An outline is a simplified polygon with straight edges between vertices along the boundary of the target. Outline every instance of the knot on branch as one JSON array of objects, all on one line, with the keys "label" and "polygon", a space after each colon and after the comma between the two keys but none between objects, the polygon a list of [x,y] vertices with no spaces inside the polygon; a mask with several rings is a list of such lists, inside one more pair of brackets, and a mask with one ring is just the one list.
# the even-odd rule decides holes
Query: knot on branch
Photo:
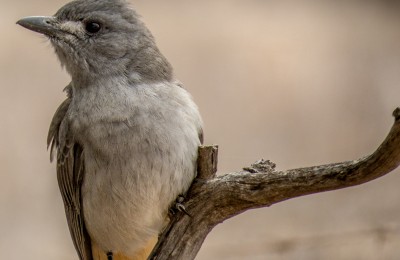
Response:
[{"label": "knot on branch", "polygon": [[276,166],[277,165],[269,160],[260,159],[254,163],[249,167],[245,167],[242,169],[251,173],[266,172],[270,172],[274,170]]}]

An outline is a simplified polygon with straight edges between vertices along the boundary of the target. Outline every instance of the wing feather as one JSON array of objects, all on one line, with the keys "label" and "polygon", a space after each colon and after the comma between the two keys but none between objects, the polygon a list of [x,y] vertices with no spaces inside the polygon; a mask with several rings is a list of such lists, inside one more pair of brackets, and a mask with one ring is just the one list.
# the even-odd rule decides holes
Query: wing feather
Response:
[{"label": "wing feather", "polygon": [[82,208],[82,202],[81,189],[84,173],[84,164],[82,147],[68,138],[68,126],[65,122],[65,116],[68,110],[71,100],[71,96],[63,102],[57,110],[54,116],[50,126],[48,138],[48,144],[51,150],[50,152],[52,160],[55,149],[57,152],[57,177],[60,190],[64,204],[67,221],[72,239],[76,250],[79,256],[80,260],[92,260],[91,242],[85,226]]}]

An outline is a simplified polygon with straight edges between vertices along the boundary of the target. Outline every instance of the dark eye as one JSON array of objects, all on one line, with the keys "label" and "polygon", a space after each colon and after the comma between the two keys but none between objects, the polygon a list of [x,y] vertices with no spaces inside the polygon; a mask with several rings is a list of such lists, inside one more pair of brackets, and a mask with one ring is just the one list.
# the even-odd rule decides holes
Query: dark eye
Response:
[{"label": "dark eye", "polygon": [[90,33],[97,33],[101,28],[101,24],[97,22],[90,21],[85,24],[85,30]]}]

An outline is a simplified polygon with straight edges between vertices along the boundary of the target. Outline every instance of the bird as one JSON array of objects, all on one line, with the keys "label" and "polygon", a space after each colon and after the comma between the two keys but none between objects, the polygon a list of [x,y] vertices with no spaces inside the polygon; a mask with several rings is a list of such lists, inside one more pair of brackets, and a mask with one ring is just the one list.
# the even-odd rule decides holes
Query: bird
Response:
[{"label": "bird", "polygon": [[198,148],[203,143],[203,125],[199,110],[192,97],[175,76],[172,67],[157,47],[153,36],[129,2],[122,0],[75,0],[64,5],[52,16],[31,16],[20,19],[17,24],[48,37],[62,66],[72,78],[65,88],[66,98],[57,109],[50,124],[47,142],[52,160],[56,156],[56,168],[58,184],[63,201],[68,225],[77,254],[81,260],[104,259],[146,259],[154,246],[160,233],[168,222],[169,210],[179,196],[185,195],[196,175]]}]

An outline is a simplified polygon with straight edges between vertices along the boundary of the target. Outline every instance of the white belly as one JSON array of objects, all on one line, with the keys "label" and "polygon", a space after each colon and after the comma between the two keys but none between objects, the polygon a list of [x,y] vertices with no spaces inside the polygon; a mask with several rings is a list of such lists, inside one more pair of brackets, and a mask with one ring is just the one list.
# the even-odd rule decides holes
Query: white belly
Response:
[{"label": "white belly", "polygon": [[[84,183],[82,191],[83,195],[83,207],[85,220],[90,236],[106,251],[123,252],[128,255],[141,248],[151,238],[158,234],[164,225],[169,207],[178,195],[185,192],[194,177],[195,170],[191,159],[186,166],[178,161],[176,156],[159,156],[161,154],[145,155],[134,151],[130,159],[122,156],[106,163],[93,160],[88,160],[94,163],[85,164],[86,169]],[[92,155],[87,155],[85,150],[85,160]]]},{"label": "white belly", "polygon": [[[83,208],[85,223],[91,238],[105,251],[121,252],[127,255],[132,255],[143,247],[148,240],[160,232],[165,223],[169,207],[178,195],[186,191],[195,176],[197,155],[197,150],[200,143],[198,136],[201,125],[201,120],[197,110],[186,91],[178,87],[167,88],[166,87],[148,88],[150,93],[144,88],[121,98],[120,104],[108,104],[108,107],[100,107],[97,112],[85,113],[83,104],[78,111],[72,111],[70,118],[77,140],[83,145],[85,164],[85,174],[82,189]],[[174,91],[173,96],[177,99],[162,99],[163,95],[162,91]]]}]

